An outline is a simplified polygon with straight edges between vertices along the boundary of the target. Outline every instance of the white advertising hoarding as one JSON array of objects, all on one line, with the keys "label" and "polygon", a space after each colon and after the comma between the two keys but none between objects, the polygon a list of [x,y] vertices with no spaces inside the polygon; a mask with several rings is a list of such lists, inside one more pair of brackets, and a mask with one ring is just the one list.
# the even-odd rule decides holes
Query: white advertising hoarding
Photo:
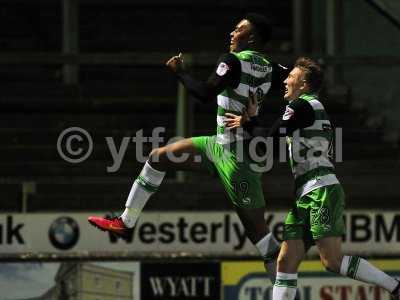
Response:
[{"label": "white advertising hoarding", "polygon": [[[5,214],[0,214],[0,253],[6,254],[47,252],[45,253],[102,252],[127,251],[135,253],[178,253],[218,255],[257,255],[256,250],[246,237],[237,215],[233,212],[150,212],[143,213],[129,241],[120,240],[91,226],[86,220],[91,213]],[[348,253],[388,255],[400,255],[400,211],[390,212],[361,211],[347,211],[345,215],[347,232],[344,238],[344,251]],[[266,213],[267,226],[279,236],[282,232],[285,212]]]}]

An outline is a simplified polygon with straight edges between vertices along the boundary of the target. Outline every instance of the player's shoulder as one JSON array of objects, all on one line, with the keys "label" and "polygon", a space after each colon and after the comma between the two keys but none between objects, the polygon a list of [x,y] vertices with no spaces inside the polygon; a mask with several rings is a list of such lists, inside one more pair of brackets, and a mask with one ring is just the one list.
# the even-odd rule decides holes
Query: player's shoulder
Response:
[{"label": "player's shoulder", "polygon": [[308,111],[313,110],[313,105],[309,102],[313,99],[317,99],[316,98],[312,98],[304,97],[302,94],[301,96],[294,100],[290,102],[288,106],[292,109],[296,111],[303,111],[307,110]]},{"label": "player's shoulder", "polygon": [[225,53],[220,56],[218,60],[218,62],[239,62],[239,58],[233,53],[229,52],[231,53]]},{"label": "player's shoulder", "polygon": [[224,53],[226,54],[221,55],[218,61],[216,69],[216,74],[220,76],[224,76],[226,73],[231,72],[231,73],[240,72],[240,62],[238,58],[234,55],[231,53]]},{"label": "player's shoulder", "polygon": [[[324,108],[324,107],[317,94],[304,94],[299,97],[299,98],[301,101],[306,103],[314,109],[317,110],[323,110]],[[305,103],[304,105],[306,105]]]},{"label": "player's shoulder", "polygon": [[270,60],[265,53],[259,52],[260,51],[248,50],[242,50],[244,51],[236,52],[232,52],[233,55],[236,56],[239,60],[253,62],[251,63],[256,63],[266,65],[270,65],[272,64]]},{"label": "player's shoulder", "polygon": [[302,122],[311,123],[315,120],[315,114],[314,110],[312,106],[308,101],[301,97],[298,98],[290,102],[286,107],[286,108],[285,112],[283,116],[283,120],[288,120],[295,116],[297,121],[302,120]]},{"label": "player's shoulder", "polygon": [[218,60],[218,64],[223,63],[227,64],[228,65],[233,67],[240,66],[240,62],[239,58],[232,53],[225,53],[220,56]]}]

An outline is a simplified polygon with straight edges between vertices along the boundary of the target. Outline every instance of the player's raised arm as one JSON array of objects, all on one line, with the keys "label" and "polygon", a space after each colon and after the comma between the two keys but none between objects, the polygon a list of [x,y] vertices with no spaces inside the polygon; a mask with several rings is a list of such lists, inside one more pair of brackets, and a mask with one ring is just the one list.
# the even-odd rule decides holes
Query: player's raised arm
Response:
[{"label": "player's raised arm", "polygon": [[207,81],[201,81],[190,74],[184,67],[183,61],[184,57],[180,52],[180,54],[171,58],[166,62],[166,66],[176,75],[179,81],[181,81],[191,95],[192,95],[203,103],[211,102],[216,99],[216,96],[228,87],[234,87],[238,85],[240,80],[240,62],[233,54],[224,54],[219,60],[215,69],[209,77]]}]

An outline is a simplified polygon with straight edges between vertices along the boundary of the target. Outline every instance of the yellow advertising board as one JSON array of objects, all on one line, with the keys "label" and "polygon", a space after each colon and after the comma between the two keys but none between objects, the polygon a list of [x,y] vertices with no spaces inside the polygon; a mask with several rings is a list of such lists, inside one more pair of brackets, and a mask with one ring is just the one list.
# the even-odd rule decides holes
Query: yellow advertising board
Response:
[{"label": "yellow advertising board", "polygon": [[[366,284],[328,272],[324,269],[319,261],[306,261],[301,264],[299,271],[298,290],[300,300],[387,300],[391,299],[389,293],[382,289],[373,285]],[[260,261],[227,261],[222,263],[221,267],[221,271],[223,291],[223,299],[228,300],[272,300],[272,286],[264,270],[264,264]],[[394,276],[400,276],[400,260],[372,260],[371,263],[388,273]]]}]

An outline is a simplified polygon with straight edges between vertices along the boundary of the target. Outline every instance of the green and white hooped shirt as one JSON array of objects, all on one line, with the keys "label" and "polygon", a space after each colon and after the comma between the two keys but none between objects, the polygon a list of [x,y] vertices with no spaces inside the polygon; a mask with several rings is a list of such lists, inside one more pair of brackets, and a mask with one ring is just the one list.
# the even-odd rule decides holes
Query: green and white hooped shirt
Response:
[{"label": "green and white hooped shirt", "polygon": [[235,88],[227,88],[217,96],[218,107],[217,116],[217,143],[222,144],[227,144],[238,141],[251,138],[249,134],[240,128],[237,130],[229,130],[224,126],[225,113],[229,112],[240,116],[247,107],[250,92],[256,95],[260,105],[260,103],[271,87],[272,67],[271,63],[258,52],[249,50],[245,50],[238,53],[233,53],[240,61],[241,67],[240,84]]},{"label": "green and white hooped shirt", "polygon": [[314,123],[308,127],[295,130],[291,136],[287,137],[287,141],[289,152],[290,163],[295,180],[296,196],[301,197],[313,190],[320,187],[340,183],[334,173],[334,167],[330,159],[330,152],[332,149],[334,135],[329,118],[323,106],[315,95],[303,94],[299,100],[307,101],[312,107],[314,111],[315,119]]}]

